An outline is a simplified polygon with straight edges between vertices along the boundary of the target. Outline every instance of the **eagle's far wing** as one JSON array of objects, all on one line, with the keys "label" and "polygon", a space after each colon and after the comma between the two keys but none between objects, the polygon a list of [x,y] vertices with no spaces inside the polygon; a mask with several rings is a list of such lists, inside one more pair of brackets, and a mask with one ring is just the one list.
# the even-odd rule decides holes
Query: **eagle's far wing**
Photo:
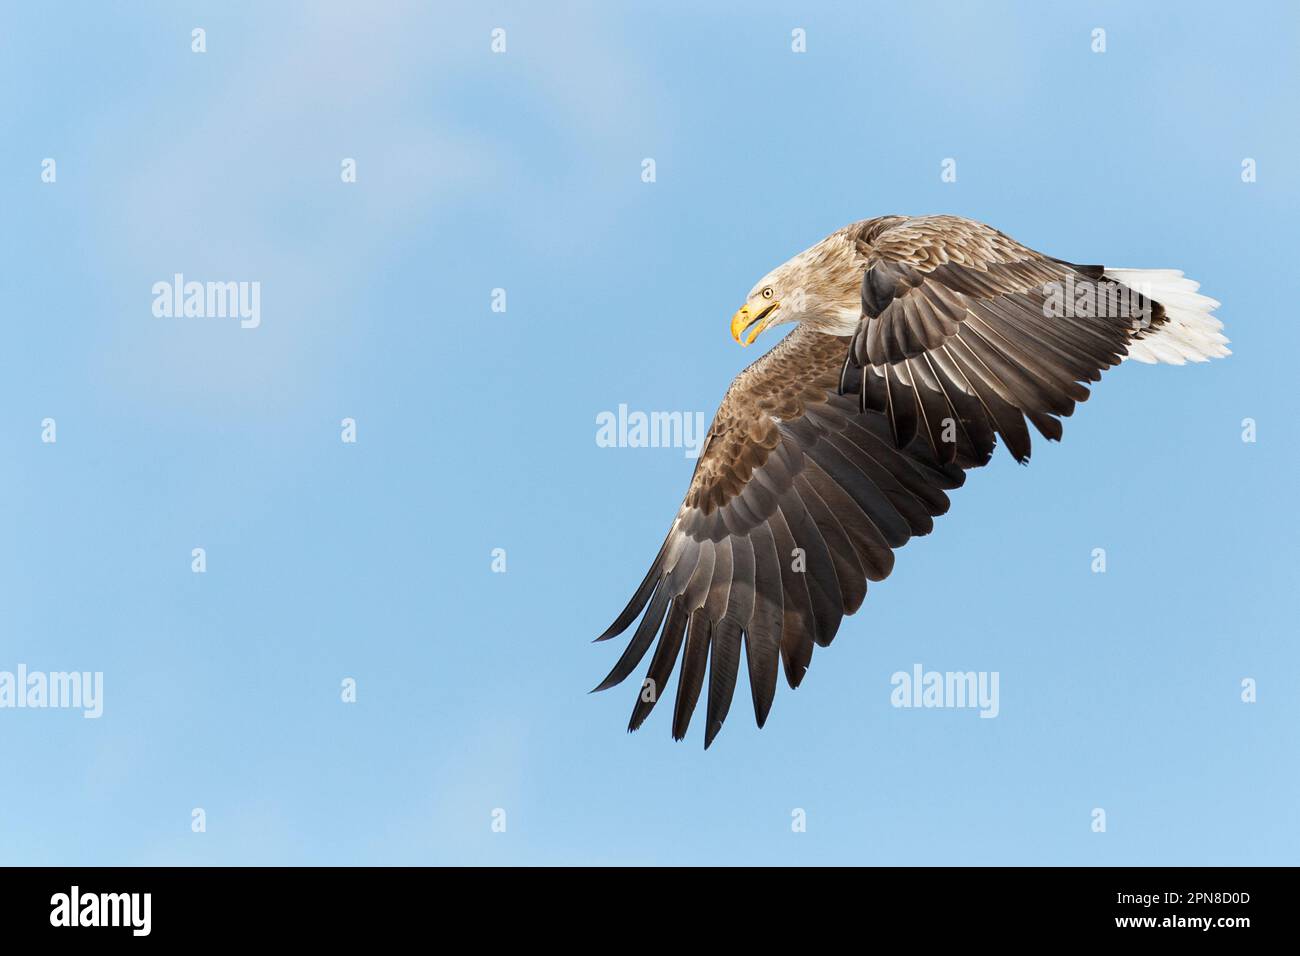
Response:
[{"label": "eagle's far wing", "polygon": [[956,465],[929,465],[897,447],[885,416],[860,413],[856,397],[836,393],[850,339],[798,328],[734,380],[709,431],[686,498],[652,567],[625,610],[599,640],[615,637],[642,617],[623,654],[597,691],[620,683],[639,665],[658,635],[658,642],[631,716],[629,731],[639,727],[665,689],[680,656],[681,664],[672,727],[674,738],[683,738],[708,673],[706,748],[720,729],[730,707],[744,644],[756,720],[762,727],[773,701],[780,659],[792,689],[802,681],[815,644],[829,645],[844,615],[854,613],[865,598],[867,580],[883,580],[893,567],[893,551],[915,535],[928,533],[949,504],[945,490],[961,486],[965,473]]},{"label": "eagle's far wing", "polygon": [[1059,417],[1070,415],[1103,370],[1119,363],[1143,325],[1164,322],[1163,309],[1107,276],[1102,266],[1081,266],[1044,256],[986,225],[953,215],[899,219],[859,243],[867,260],[862,283],[862,316],[842,373],[841,392],[858,394],[862,409],[883,413],[891,425],[896,445],[904,448],[918,435],[936,462],[974,466],[987,463],[999,434],[1016,460],[1024,462],[1031,452],[1026,416],[1047,439],[1058,440],[1062,433]]}]

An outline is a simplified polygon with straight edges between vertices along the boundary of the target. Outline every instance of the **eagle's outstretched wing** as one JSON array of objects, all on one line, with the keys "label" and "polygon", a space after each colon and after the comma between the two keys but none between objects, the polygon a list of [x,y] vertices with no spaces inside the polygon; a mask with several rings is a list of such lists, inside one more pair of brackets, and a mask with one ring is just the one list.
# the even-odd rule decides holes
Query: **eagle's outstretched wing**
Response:
[{"label": "eagle's outstretched wing", "polygon": [[626,650],[598,690],[618,684],[630,674],[660,637],[628,728],[639,727],[665,689],[679,657],[682,661],[673,719],[673,737],[684,737],[708,670],[706,748],[720,729],[730,706],[744,644],[757,723],[763,725],[774,697],[780,659],[791,688],[799,685],[811,659],[814,644],[829,645],[844,614],[852,614],[864,600],[867,581],[884,579],[893,567],[893,549],[932,529],[932,519],[949,508],[945,490],[960,486],[965,475],[957,466],[932,467],[896,447],[885,417],[859,411],[857,397],[837,395],[839,375],[850,339],[799,328],[738,376],[729,389],[708,434],[684,502],[655,561],[630,603],[600,640],[620,635],[645,610]]},{"label": "eagle's outstretched wing", "polygon": [[900,447],[919,435],[936,461],[971,466],[987,463],[999,434],[1016,460],[1027,461],[1031,447],[1025,417],[1048,439],[1060,440],[1060,420],[1089,395],[1085,382],[1097,382],[1102,371],[1121,362],[1130,340],[1165,322],[1164,308],[1106,275],[1103,266],[1080,266],[1042,255],[987,225],[955,216],[891,217],[859,244],[866,261],[862,283],[862,317],[845,362],[842,390],[859,392],[861,408],[886,415]]}]

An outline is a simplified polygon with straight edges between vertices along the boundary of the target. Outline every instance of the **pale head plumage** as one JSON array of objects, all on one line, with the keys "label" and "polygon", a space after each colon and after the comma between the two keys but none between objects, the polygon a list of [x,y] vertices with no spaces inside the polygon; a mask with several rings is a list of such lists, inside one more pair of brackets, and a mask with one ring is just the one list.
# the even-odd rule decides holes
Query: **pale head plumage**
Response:
[{"label": "pale head plumage", "polygon": [[854,237],[861,224],[854,224],[836,232],[772,270],[755,284],[742,307],[733,318],[733,336],[744,345],[748,345],[766,328],[798,322],[824,333],[846,336],[855,330],[861,315],[861,281],[864,265]]}]

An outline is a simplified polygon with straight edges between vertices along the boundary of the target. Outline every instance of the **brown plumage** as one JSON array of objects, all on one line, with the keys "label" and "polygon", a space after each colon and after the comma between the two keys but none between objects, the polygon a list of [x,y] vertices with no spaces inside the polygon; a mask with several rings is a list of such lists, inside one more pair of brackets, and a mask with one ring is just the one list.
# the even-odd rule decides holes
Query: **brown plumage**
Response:
[{"label": "brown plumage", "polygon": [[[1146,348],[1197,360],[1226,353],[1210,301],[1179,273],[1122,271],[1125,278],[1152,276],[1155,294],[1169,293],[1170,307],[1116,279],[1100,266],[1079,266],[1035,252],[989,226],[952,216],[888,217],[860,222],[840,230],[760,280],[732,325],[738,340],[744,329],[798,321],[799,327],[733,381],[710,428],[682,506],[647,576],[621,615],[598,640],[611,639],[642,618],[627,647],[598,691],[625,680],[660,638],[628,726],[633,731],[646,719],[681,659],[672,729],[675,738],[683,737],[701,692],[706,694],[705,746],[709,747],[728,713],[744,649],[757,724],[764,725],[782,666],[792,689],[802,681],[816,645],[826,646],[866,596],[867,584],[891,573],[895,551],[915,535],[927,534],[970,468],[987,463],[999,435],[1021,463],[1031,455],[1026,418],[1048,439],[1060,439],[1061,424],[1104,370],[1119,363],[1133,344],[1154,336]],[[1059,288],[1085,289],[1106,306],[1100,315],[1053,307]]]}]

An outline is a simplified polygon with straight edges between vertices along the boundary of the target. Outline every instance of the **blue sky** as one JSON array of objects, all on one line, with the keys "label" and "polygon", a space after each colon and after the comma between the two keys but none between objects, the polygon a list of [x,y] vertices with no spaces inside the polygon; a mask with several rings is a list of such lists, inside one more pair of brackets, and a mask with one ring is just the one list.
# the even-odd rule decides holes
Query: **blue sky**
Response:
[{"label": "blue sky", "polygon": [[[0,376],[0,670],[102,671],[105,712],[1,709],[0,862],[105,864],[552,863],[1294,864],[1300,844],[1295,568],[1297,564],[1294,274],[1299,15],[1291,4],[1077,4],[886,4],[572,5],[561,15],[540,5],[6,4],[0,15],[0,285],[9,320]],[[761,274],[849,221],[887,213],[972,215],[1060,258],[1119,266],[1182,268],[1220,301],[1235,355],[1213,365],[1115,369],[1026,469],[1000,453],[959,492],[932,536],[912,542],[794,693],[781,686],[767,728],[755,730],[743,680],[728,725],[706,754],[699,714],[686,743],[672,743],[665,706],[634,736],[624,732],[637,684],[589,697],[622,645],[591,645],[639,582],[679,504],[692,464],[679,449],[599,448],[595,416],[618,408],[712,413],[731,377],[775,340],[741,352],[728,335],[729,317]],[[913,667],[999,672],[1000,714],[891,708],[889,675]],[[151,286],[179,271],[192,279],[260,282],[262,323],[153,317]],[[1258,681],[1258,703],[1240,701],[1242,678]],[[792,29],[806,29],[807,53],[790,52]],[[340,441],[341,419],[356,419],[357,442]],[[205,28],[207,53],[190,52],[193,28]],[[507,53],[489,51],[495,27],[506,29]],[[343,158],[357,160],[357,182],[340,181]],[[1089,570],[1096,547],[1107,549],[1107,573]],[[507,289],[507,312],[491,311],[492,289]],[[492,573],[492,549],[506,549],[507,573]],[[957,182],[940,181],[943,159],[957,160]],[[193,548],[206,549],[207,572],[191,572]],[[57,421],[57,443],[41,442],[43,419]],[[344,678],[356,680],[357,702],[339,700]]]}]

